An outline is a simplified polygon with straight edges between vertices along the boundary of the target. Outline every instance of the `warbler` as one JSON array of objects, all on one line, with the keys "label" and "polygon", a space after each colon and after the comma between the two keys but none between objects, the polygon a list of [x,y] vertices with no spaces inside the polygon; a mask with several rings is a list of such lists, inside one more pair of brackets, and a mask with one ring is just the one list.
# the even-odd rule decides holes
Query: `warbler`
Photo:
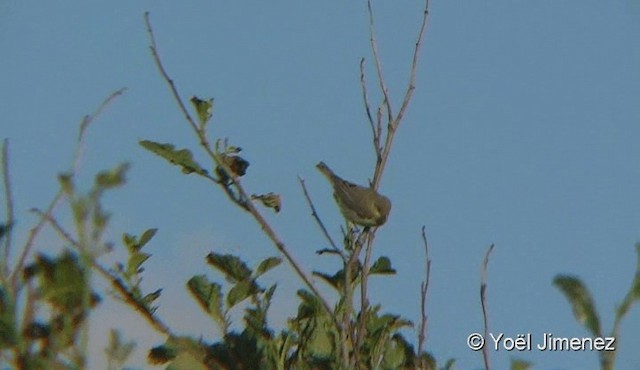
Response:
[{"label": "warbler", "polygon": [[323,162],[319,162],[316,166],[320,172],[326,176],[332,185],[334,192],[333,194],[342,214],[348,221],[366,227],[380,226],[386,222],[391,208],[391,203],[388,198],[380,194],[371,188],[358,185],[345,180],[337,175]]}]

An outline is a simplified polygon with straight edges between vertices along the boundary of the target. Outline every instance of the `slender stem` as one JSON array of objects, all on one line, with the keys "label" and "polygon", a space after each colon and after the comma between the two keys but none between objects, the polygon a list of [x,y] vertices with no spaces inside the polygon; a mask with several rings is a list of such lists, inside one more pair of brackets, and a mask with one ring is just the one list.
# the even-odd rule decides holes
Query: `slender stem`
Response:
[{"label": "slender stem", "polygon": [[[425,0],[425,6],[423,12],[423,17],[414,50],[412,61],[409,83],[398,115],[394,119],[389,113],[387,125],[387,133],[384,146],[383,145],[382,153],[378,158],[372,182],[373,189],[378,188],[392,145],[394,136],[402,120],[412,98],[415,89],[417,70],[417,66],[419,58],[419,52],[422,44],[424,33],[427,23],[429,11],[429,0]],[[385,101],[387,98],[384,83],[380,81],[381,87],[385,96]],[[374,56],[377,60],[377,49],[374,49]],[[381,73],[381,66],[378,70],[379,76]],[[370,0],[367,1],[370,9]],[[387,105],[389,112],[391,106]],[[380,65],[378,60],[375,65]],[[370,10],[370,17],[373,17]],[[375,41],[374,36],[371,40]],[[371,27],[373,25],[371,20]]]},{"label": "slender stem", "polygon": [[13,227],[14,219],[14,210],[12,190],[10,181],[9,158],[9,140],[4,138],[2,150],[2,166],[3,184],[5,196],[6,219],[4,241],[2,249],[2,253],[0,256],[0,269],[1,267],[0,276],[3,281],[8,277],[9,271],[9,265],[8,261],[10,256],[11,242],[11,238],[12,234],[11,229]]},{"label": "slender stem", "polygon": [[339,254],[343,261],[346,262],[346,257],[342,251],[337,246],[337,245],[331,237],[327,229],[318,214],[313,203],[306,187],[305,181],[302,177],[298,177],[300,183],[303,190],[304,195],[307,201],[312,212],[312,216],[313,216],[316,222],[321,229],[325,237],[328,241],[332,248],[335,253]]},{"label": "slender stem", "polygon": [[[431,264],[431,260],[429,256],[429,248],[425,228],[423,225],[421,234],[425,250],[425,280],[421,284],[421,319],[418,337],[418,351],[417,355],[421,356],[424,350],[424,346],[426,341],[426,333],[428,321],[428,317],[426,313],[426,302],[430,279]],[[421,364],[421,368],[426,368],[425,364]]]},{"label": "slender stem", "polygon": [[372,9],[371,0],[367,0],[367,6],[369,18],[370,42],[375,62],[379,85],[384,97],[384,104],[386,109],[388,121],[391,122],[393,118],[391,103],[389,97],[388,93],[388,89],[385,82],[383,73],[381,60],[379,56],[377,42],[375,32],[374,18]]},{"label": "slender stem", "polygon": [[[369,303],[368,298],[368,282],[370,267],[370,262],[373,246],[373,242],[377,228],[364,231],[365,235],[365,258],[362,267],[360,278],[360,319],[358,325],[358,334],[356,342],[359,349],[367,335],[367,325],[366,327]],[[362,242],[359,243],[361,246]]]},{"label": "slender stem", "polygon": [[371,108],[369,100],[367,86],[366,84],[364,67],[365,59],[361,57],[360,68],[360,78],[361,86],[363,97],[363,101],[365,108],[366,113],[372,132],[372,136],[374,145],[374,149],[378,158],[381,154],[380,139],[381,130],[376,130],[376,125],[372,116],[371,112]]},{"label": "slender stem", "polygon": [[[494,244],[492,244],[487,251],[484,258],[481,276],[481,285],[480,294],[483,317],[484,329],[484,338],[488,338],[489,332],[489,325],[487,304],[486,300],[487,278],[487,272],[489,257],[494,248]],[[485,370],[490,370],[489,346],[485,345],[482,349],[483,357],[485,366]]]},{"label": "slender stem", "polygon": [[[18,283],[23,268],[27,257],[32,249],[36,237],[39,233],[46,222],[45,218],[40,218],[37,224],[30,230],[29,235],[20,255],[15,268],[11,273],[11,282],[13,291],[16,292],[18,288]],[[59,190],[43,214],[50,215],[63,197],[64,194],[62,190]]]}]

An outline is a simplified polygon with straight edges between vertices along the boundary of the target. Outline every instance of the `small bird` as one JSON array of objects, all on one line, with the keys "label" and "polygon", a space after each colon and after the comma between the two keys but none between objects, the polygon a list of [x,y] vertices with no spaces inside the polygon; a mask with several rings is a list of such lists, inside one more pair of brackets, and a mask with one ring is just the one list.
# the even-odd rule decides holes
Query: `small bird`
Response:
[{"label": "small bird", "polygon": [[373,189],[355,184],[345,180],[338,176],[323,162],[319,162],[316,166],[320,172],[326,176],[332,185],[334,190],[334,197],[339,207],[342,214],[347,220],[359,225],[366,227],[380,226],[386,222],[391,208],[391,203],[388,198],[380,194]]}]

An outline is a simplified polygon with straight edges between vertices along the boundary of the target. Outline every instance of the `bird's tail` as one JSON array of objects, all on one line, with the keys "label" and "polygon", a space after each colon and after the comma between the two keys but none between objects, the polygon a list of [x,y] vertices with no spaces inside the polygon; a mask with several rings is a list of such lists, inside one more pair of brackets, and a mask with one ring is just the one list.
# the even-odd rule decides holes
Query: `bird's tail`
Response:
[{"label": "bird's tail", "polygon": [[334,174],[332,170],[323,162],[321,160],[316,166],[319,171],[324,175],[325,175],[332,183],[334,178],[338,177],[338,176]]}]

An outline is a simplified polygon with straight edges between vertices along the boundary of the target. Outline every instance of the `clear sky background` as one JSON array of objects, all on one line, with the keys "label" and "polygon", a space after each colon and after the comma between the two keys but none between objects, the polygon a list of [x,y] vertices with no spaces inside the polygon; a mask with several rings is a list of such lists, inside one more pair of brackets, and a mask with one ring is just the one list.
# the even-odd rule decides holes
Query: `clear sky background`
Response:
[{"label": "clear sky background", "polygon": [[[496,243],[487,275],[491,331],[507,335],[552,333],[556,336],[589,336],[575,321],[569,304],[551,282],[557,273],[578,274],[592,291],[606,332],[610,332],[614,309],[628,289],[637,265],[634,244],[640,240],[640,5],[636,0],[592,1],[433,1],[418,71],[417,91],[398,135],[380,190],[394,202],[390,220],[378,233],[375,256],[391,256],[397,276],[372,280],[371,301],[418,323],[420,282],[425,271],[420,226],[427,226],[433,262],[428,308],[429,322],[427,349],[441,362],[456,357],[458,369],[482,369],[482,355],[466,348],[466,336],[483,328],[479,298],[480,266],[487,246]],[[216,340],[218,333],[185,291],[184,284],[191,275],[211,272],[203,258],[208,252],[235,253],[252,262],[278,254],[249,216],[230,204],[222,192],[195,176],[188,176],[137,146],[138,140],[149,139],[195,149],[197,145],[151,60],[142,14],[150,10],[163,61],[184,97],[195,95],[217,99],[211,132],[244,148],[243,156],[252,163],[244,183],[251,193],[277,192],[283,196],[283,211],[277,215],[266,209],[265,215],[305,268],[333,272],[338,266],[336,260],[313,253],[326,246],[306,204],[296,176],[304,177],[321,216],[337,239],[342,222],[328,185],[313,166],[323,159],[340,175],[363,184],[372,176],[374,158],[359,85],[359,59],[365,56],[372,95],[375,88],[365,1],[76,1],[0,1],[0,137],[10,139],[12,176],[17,212],[16,242],[22,241],[35,218],[27,209],[46,206],[57,190],[56,174],[68,168],[80,120],[116,89],[129,87],[89,130],[82,171],[86,188],[95,172],[128,160],[133,164],[126,187],[107,196],[106,206],[114,214],[108,235],[117,242],[122,232],[138,233],[155,226],[160,231],[151,243],[144,286],[150,291],[163,286],[158,314],[180,333]],[[423,1],[374,1],[381,55],[396,110],[404,90]],[[135,313],[114,302],[102,304],[93,319],[91,349],[94,368],[103,368],[102,350],[109,327],[119,328],[139,345],[131,365],[145,369],[146,349],[163,341]],[[597,369],[597,353],[576,352],[500,352],[491,352],[495,369],[506,369],[512,356],[535,362],[535,369]],[[302,285],[284,264],[264,281],[279,283],[271,318],[277,328],[298,306],[294,293]],[[617,369],[640,369],[640,309],[635,306],[622,325]],[[49,230],[39,241],[40,250],[56,251],[61,244]],[[102,261],[106,264],[124,256],[119,250]],[[415,342],[416,331],[404,333]]]}]

